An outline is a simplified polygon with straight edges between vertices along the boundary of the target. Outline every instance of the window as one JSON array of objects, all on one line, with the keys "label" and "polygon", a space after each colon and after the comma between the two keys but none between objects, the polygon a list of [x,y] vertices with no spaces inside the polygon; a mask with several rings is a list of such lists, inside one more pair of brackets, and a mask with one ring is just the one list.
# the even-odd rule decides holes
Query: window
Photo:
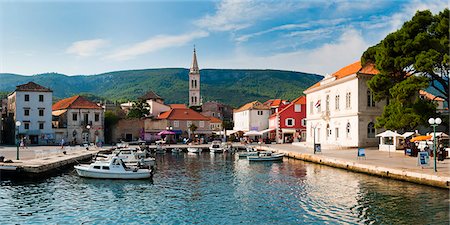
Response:
[{"label": "window", "polygon": [[73,121],[77,121],[77,113],[73,113],[72,115],[72,119]]},{"label": "window", "polygon": [[174,127],[179,127],[179,121],[174,121],[173,124]]},{"label": "window", "polygon": [[339,137],[339,128],[336,127],[335,130],[335,135],[336,141]]},{"label": "window", "polygon": [[347,134],[347,138],[351,137],[350,136],[351,126],[349,122],[348,121],[346,128]]},{"label": "window", "polygon": [[84,116],[84,123],[87,124],[88,124],[89,118],[89,114],[85,113],[87,114],[82,115]]},{"label": "window", "polygon": [[39,129],[42,130],[44,129],[44,123],[40,122],[42,123],[39,123]]},{"label": "window", "polygon": [[97,113],[95,113],[95,121],[98,122],[99,120],[99,116],[101,116]]},{"label": "window", "polygon": [[43,102],[44,100],[44,95],[39,95],[39,102]]},{"label": "window", "polygon": [[319,112],[320,114],[321,110],[321,100],[318,100],[315,105],[316,109],[317,107],[317,112]]},{"label": "window", "polygon": [[194,80],[191,80],[191,88],[194,88]]},{"label": "window", "polygon": [[44,116],[44,109],[39,109],[39,116]]},{"label": "window", "polygon": [[351,94],[349,91],[346,95],[346,108],[349,109],[351,108]]},{"label": "window", "polygon": [[375,127],[373,122],[370,122],[367,127],[367,137],[370,138],[375,138]]},{"label": "window", "polygon": [[192,121],[187,121],[186,124],[189,129],[190,125],[191,127]]},{"label": "window", "polygon": [[335,110],[339,110],[340,98],[339,94],[338,96],[337,94],[335,97]]},{"label": "window", "polygon": [[257,115],[263,115],[263,111],[258,110],[257,113]]},{"label": "window", "polygon": [[194,87],[197,88],[197,80],[194,80]]},{"label": "window", "polygon": [[110,170],[109,166],[103,166],[102,169],[105,170]]},{"label": "window", "polygon": [[301,121],[301,125],[305,127],[306,127],[306,120],[304,117]]},{"label": "window", "polygon": [[313,104],[314,104],[311,100],[310,105],[310,114],[313,114]]},{"label": "window", "polygon": [[199,127],[203,128],[204,126],[204,121],[199,121]]},{"label": "window", "polygon": [[329,112],[329,109],[330,99],[329,95],[326,95],[326,112]]},{"label": "window", "polygon": [[92,168],[96,169],[100,169],[100,166],[95,166]]},{"label": "window", "polygon": [[295,119],[291,118],[288,118],[285,120],[286,126],[290,126],[291,127],[295,125]]},{"label": "window", "polygon": [[375,103],[373,94],[369,89],[367,92],[367,106],[370,107],[375,107]]},{"label": "window", "polygon": [[30,124],[28,123],[24,123],[24,128],[25,130],[29,130],[29,128]]},{"label": "window", "polygon": [[24,101],[27,101],[28,103],[29,99],[29,95],[27,94],[25,95],[24,96]]},{"label": "window", "polygon": [[295,104],[295,108],[294,111],[297,112],[301,112],[301,104]]},{"label": "window", "polygon": [[30,112],[30,109],[24,109],[24,116],[29,116]]},{"label": "window", "polygon": [[328,137],[332,136],[331,135],[331,129],[329,124],[327,124],[327,135],[326,136],[328,140]]}]

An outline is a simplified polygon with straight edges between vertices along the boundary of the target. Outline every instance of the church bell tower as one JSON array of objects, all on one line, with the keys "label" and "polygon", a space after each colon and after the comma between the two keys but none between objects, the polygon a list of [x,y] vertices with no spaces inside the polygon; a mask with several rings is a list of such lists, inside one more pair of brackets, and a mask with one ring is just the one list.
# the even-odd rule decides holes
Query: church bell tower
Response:
[{"label": "church bell tower", "polygon": [[200,76],[198,64],[197,62],[196,51],[195,47],[194,46],[193,57],[192,66],[191,66],[189,74],[189,107],[194,106],[200,106],[201,104],[200,89]]}]

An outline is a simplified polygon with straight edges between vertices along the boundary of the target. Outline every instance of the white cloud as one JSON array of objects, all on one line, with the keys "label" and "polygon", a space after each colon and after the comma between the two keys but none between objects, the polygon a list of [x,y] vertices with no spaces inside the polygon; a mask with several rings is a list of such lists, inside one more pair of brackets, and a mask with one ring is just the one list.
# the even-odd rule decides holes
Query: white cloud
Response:
[{"label": "white cloud", "polygon": [[218,3],[216,12],[212,15],[207,15],[195,22],[199,27],[214,31],[234,31],[243,29],[248,27],[260,20],[271,18],[272,16],[287,12],[299,7],[301,4],[295,1],[287,1],[289,0],[282,1],[268,0],[264,1],[252,0],[225,0]]},{"label": "white cloud", "polygon": [[[353,29],[347,29],[337,40],[335,43],[329,43],[313,49],[302,49],[297,51],[286,53],[282,53],[269,56],[255,56],[249,55],[244,52],[238,52],[235,58],[225,63],[232,66],[229,68],[257,68],[280,69],[309,72],[323,75],[327,73],[332,73],[345,66],[359,60],[362,54],[370,45],[365,42],[360,32]],[[223,67],[224,62],[219,61],[216,65],[219,67]],[[214,66],[215,62],[206,63],[210,65]]]},{"label": "white cloud", "polygon": [[90,40],[86,40],[73,42],[66,50],[66,53],[73,54],[78,56],[83,57],[91,56],[97,53],[97,50],[107,45],[108,41],[101,39],[94,39]]},{"label": "white cloud", "polygon": [[142,42],[136,43],[129,47],[118,50],[107,57],[112,59],[119,60],[125,60],[130,59],[134,57],[152,52],[166,48],[180,46],[182,46],[191,41],[195,39],[209,36],[209,33],[204,31],[198,31],[194,32],[180,35],[159,35],[151,38]]}]

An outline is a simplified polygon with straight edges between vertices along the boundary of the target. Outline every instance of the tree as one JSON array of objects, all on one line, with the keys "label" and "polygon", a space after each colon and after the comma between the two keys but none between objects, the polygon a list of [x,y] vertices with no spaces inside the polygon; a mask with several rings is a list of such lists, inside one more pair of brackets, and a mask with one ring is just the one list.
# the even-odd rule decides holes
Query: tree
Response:
[{"label": "tree", "polygon": [[112,141],[112,129],[114,126],[120,119],[120,118],[117,114],[112,111],[109,110],[105,112],[104,118],[105,130],[104,128],[105,136],[105,142],[107,143],[111,143]]},{"label": "tree", "polygon": [[189,125],[189,129],[192,133],[193,134],[194,134],[198,127],[194,124],[193,123]]},{"label": "tree", "polygon": [[380,73],[372,78],[367,84],[373,92],[376,101],[387,100],[387,104],[381,117],[377,118],[377,127],[384,127],[388,129],[411,129],[426,122],[429,117],[436,111],[436,105],[429,101],[417,97],[419,90],[425,89],[431,85],[436,91],[448,104],[449,98],[449,56],[448,52],[449,46],[449,10],[445,9],[437,15],[433,15],[429,10],[417,12],[411,20],[404,23],[402,28],[388,35],[378,44],[367,49],[361,59],[362,63],[374,62]]},{"label": "tree", "polygon": [[140,101],[133,102],[132,107],[129,111],[127,115],[127,118],[141,118],[146,116],[150,113],[149,108],[150,107],[146,101],[144,100],[138,100]]}]

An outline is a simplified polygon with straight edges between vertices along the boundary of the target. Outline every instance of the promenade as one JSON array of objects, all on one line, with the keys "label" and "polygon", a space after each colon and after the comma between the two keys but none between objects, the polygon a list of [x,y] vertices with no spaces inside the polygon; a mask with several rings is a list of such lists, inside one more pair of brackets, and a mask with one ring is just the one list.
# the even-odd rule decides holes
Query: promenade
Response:
[{"label": "promenade", "polygon": [[284,153],[289,157],[326,165],[358,172],[390,178],[424,184],[444,188],[450,188],[450,159],[437,162],[437,172],[434,172],[434,159],[430,157],[430,163],[428,167],[423,167],[417,166],[417,157],[411,157],[398,152],[384,152],[374,148],[370,149],[366,149],[366,158],[357,158],[357,149],[336,150],[328,149],[323,149],[321,153],[314,154],[312,148],[307,148],[303,146],[288,144],[278,144],[276,145],[264,145],[259,149]]}]

